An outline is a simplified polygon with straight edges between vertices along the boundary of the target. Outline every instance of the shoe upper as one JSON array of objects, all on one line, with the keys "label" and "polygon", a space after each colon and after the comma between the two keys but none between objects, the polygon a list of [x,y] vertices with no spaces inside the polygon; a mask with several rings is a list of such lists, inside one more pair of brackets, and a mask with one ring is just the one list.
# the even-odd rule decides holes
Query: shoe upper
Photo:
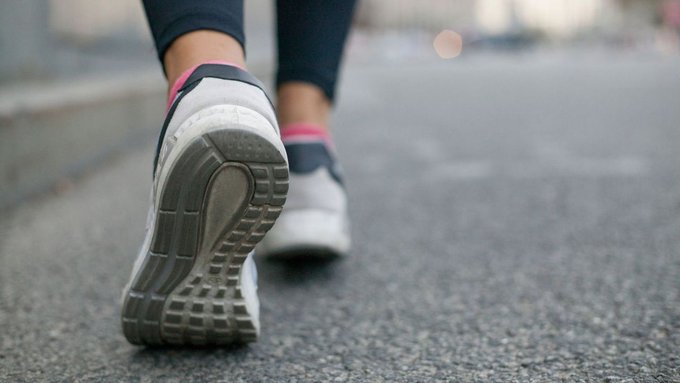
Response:
[{"label": "shoe upper", "polygon": [[325,142],[301,142],[283,142],[289,160],[290,180],[289,192],[286,205],[286,210],[309,209],[316,209],[339,213],[344,213],[347,208],[346,194],[343,183],[342,171],[337,160]]},{"label": "shoe upper", "polygon": [[159,162],[163,162],[172,146],[174,138],[178,135],[180,127],[191,117],[200,111],[216,105],[223,104],[237,105],[253,110],[266,119],[273,128],[276,135],[280,135],[276,117],[271,99],[265,91],[264,85],[252,75],[245,71],[233,66],[214,64],[202,64],[195,69],[179,89],[169,109],[159,136],[154,167],[156,173],[159,166]]},{"label": "shoe upper", "polygon": [[344,255],[348,253],[351,244],[347,208],[347,198],[340,166],[328,139],[307,136],[287,137],[284,130],[284,146],[288,157],[290,173],[288,196],[285,207],[277,222],[259,245],[258,254],[274,257]]}]

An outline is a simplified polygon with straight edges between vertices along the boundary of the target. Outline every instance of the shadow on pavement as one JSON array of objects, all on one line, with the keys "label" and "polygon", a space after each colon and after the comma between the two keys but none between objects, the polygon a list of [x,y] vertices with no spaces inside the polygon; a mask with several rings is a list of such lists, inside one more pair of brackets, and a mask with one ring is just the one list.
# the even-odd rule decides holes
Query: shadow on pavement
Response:
[{"label": "shadow on pavement", "polygon": [[289,257],[285,259],[269,259],[257,262],[258,273],[261,281],[272,286],[287,286],[291,287],[309,285],[326,285],[336,283],[341,279],[340,277],[344,272],[344,263],[340,258],[320,257]]}]

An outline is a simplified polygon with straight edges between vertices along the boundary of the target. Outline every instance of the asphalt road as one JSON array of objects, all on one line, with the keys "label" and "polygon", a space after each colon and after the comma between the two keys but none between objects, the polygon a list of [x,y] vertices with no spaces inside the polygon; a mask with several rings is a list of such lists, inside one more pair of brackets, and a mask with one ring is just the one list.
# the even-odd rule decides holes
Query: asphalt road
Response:
[{"label": "asphalt road", "polygon": [[451,62],[397,62],[353,61],[348,68],[335,121],[336,137],[347,176],[355,245],[350,259],[330,264],[290,264],[259,262],[263,331],[260,343],[231,349],[145,349],[128,345],[120,332],[118,298],[142,238],[150,177],[151,145],[145,145],[57,193],[27,203],[2,217],[0,247],[0,381],[326,382],[537,381],[680,382],[680,62],[678,58],[595,53],[531,54],[515,56],[474,55]]}]

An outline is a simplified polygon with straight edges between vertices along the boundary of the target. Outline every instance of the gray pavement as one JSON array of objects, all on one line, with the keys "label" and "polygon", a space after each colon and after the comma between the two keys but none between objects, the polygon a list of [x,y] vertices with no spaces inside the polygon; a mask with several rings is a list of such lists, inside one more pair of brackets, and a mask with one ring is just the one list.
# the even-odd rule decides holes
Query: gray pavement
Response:
[{"label": "gray pavement", "polygon": [[57,193],[30,202],[2,217],[0,231],[0,381],[326,382],[535,381],[680,382],[680,63],[678,58],[585,54],[564,55],[472,56],[449,62],[349,62],[335,123],[337,140],[347,176],[355,245],[351,259],[330,264],[290,264],[259,262],[263,331],[260,343],[231,349],[144,349],[128,345],[120,333],[118,297],[143,234],[150,175],[151,144],[122,157]]}]

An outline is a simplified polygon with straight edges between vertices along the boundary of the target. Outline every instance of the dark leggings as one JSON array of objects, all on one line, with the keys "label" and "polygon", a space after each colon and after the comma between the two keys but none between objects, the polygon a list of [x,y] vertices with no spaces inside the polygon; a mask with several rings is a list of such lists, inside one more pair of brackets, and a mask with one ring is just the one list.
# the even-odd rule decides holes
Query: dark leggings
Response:
[{"label": "dark leggings", "polygon": [[[277,87],[285,82],[296,81],[311,83],[321,88],[331,102],[334,97],[340,63],[356,0],[277,0],[276,6],[277,10],[278,66],[276,80]],[[174,40],[185,33],[203,29],[221,31],[233,37],[244,47],[245,39],[243,25],[243,0],[143,0],[144,6],[161,62],[165,52]]]}]

